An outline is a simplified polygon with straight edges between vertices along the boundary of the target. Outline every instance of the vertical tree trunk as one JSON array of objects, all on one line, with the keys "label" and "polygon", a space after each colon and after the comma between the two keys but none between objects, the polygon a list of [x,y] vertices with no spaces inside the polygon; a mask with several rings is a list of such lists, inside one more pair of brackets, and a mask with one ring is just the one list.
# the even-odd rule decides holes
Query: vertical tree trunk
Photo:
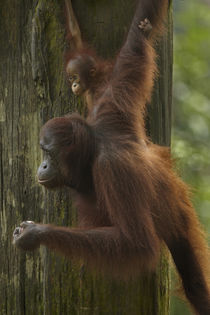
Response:
[{"label": "vertical tree trunk", "polygon": [[[43,123],[49,119],[76,110],[83,111],[82,103],[71,94],[65,79],[63,64],[63,54],[65,46],[65,35],[63,1],[30,0],[26,1],[1,0],[0,7],[0,172],[0,314],[36,314],[123,314],[130,315],[143,314],[147,315],[158,314],[163,315],[169,313],[168,293],[169,289],[168,266],[164,255],[156,273],[149,276],[144,275],[140,278],[128,283],[119,282],[91,275],[81,266],[76,266],[62,258],[49,252],[44,248],[34,253],[24,253],[17,250],[12,246],[12,231],[23,220],[31,220],[69,226],[76,224],[76,214],[72,207],[68,190],[62,189],[58,193],[48,192],[39,186],[36,179],[36,172],[41,159],[41,152],[39,148],[39,130]],[[112,57],[122,44],[134,11],[135,1],[119,0],[108,1],[88,0],[74,0],[73,5],[78,17],[84,38],[95,46],[99,54],[105,57]],[[171,77],[171,28],[160,51],[160,76],[154,95],[154,105],[150,107],[148,125],[151,136],[156,142],[169,145],[170,141]]]}]

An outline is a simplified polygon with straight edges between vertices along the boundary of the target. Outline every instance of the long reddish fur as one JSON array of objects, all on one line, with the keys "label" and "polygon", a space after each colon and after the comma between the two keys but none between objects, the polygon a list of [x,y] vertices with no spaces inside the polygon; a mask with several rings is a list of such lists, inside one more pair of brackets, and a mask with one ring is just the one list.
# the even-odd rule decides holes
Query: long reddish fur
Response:
[{"label": "long reddish fur", "polygon": [[[153,47],[154,41],[163,29],[163,22],[167,14],[168,0],[140,0],[127,39],[118,56],[114,65],[108,81],[98,95],[86,121],[76,115],[49,121],[43,128],[42,133],[50,132],[52,137],[58,137],[61,124],[63,133],[69,136],[68,126],[72,124],[72,132],[74,136],[74,144],[79,155],[71,158],[71,165],[68,164],[66,156],[60,163],[65,170],[66,177],[71,176],[75,179],[76,199],[79,215],[79,227],[75,229],[49,226],[44,226],[40,238],[40,243],[73,258],[83,258],[88,265],[99,270],[105,270],[114,275],[124,275],[128,276],[146,270],[154,270],[158,260],[162,241],[168,246],[182,280],[186,295],[197,313],[201,315],[210,315],[209,275],[209,253],[206,241],[197,217],[190,200],[188,188],[175,173],[168,149],[152,144],[146,136],[144,123],[145,105],[150,99],[156,72],[156,55]],[[150,37],[146,38],[138,26],[139,22],[146,18],[150,19],[153,29]],[[84,175],[86,167],[92,170],[92,187],[87,187],[90,183]],[[90,156],[90,160],[86,161],[86,156]]]}]

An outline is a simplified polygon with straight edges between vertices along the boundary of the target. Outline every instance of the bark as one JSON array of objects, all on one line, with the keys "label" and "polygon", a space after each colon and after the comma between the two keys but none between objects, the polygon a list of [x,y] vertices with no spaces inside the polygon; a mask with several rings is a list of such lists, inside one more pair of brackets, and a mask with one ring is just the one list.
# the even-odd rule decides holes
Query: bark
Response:
[{"label": "bark", "polygon": [[[169,289],[168,266],[166,258],[162,257],[159,268],[155,274],[142,277],[126,284],[121,282],[89,274],[82,265],[77,265],[49,252],[43,248],[34,253],[26,253],[16,250],[12,244],[12,231],[22,220],[31,220],[69,226],[76,224],[76,213],[72,207],[68,190],[63,189],[58,192],[48,192],[39,186],[36,179],[36,172],[41,160],[41,151],[39,147],[39,131],[42,124],[51,118],[76,110],[83,112],[84,110],[81,102],[71,94],[65,78],[63,66],[63,55],[65,47],[65,37],[64,14],[62,6],[63,1],[31,0],[26,1],[0,0],[0,7],[0,172],[0,314],[92,314],[159,314],[164,315],[169,313]],[[117,0],[110,1],[100,0],[74,0],[73,4],[79,20],[84,38],[95,46],[100,54],[105,57],[112,57],[122,44],[134,11],[135,1]],[[148,120],[149,132],[155,142],[168,145],[170,141],[171,105],[171,50],[171,28],[167,37],[160,46],[160,78],[155,89],[153,106],[150,107]]]}]

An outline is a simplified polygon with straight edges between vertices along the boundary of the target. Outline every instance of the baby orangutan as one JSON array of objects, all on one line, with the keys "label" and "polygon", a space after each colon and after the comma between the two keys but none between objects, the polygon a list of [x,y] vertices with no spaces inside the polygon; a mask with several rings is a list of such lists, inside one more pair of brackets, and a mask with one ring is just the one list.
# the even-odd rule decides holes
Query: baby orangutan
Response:
[{"label": "baby orangutan", "polygon": [[[92,110],[93,105],[102,94],[105,89],[108,82],[113,69],[113,62],[104,60],[96,55],[95,51],[91,49],[82,41],[81,34],[76,18],[73,11],[71,1],[65,0],[66,11],[67,19],[67,26],[68,38],[70,38],[70,50],[66,54],[66,61],[65,66],[67,77],[71,87],[73,93],[77,96],[84,96],[86,104],[87,104],[88,110]],[[147,38],[150,36],[152,28],[150,21],[146,18],[140,22],[139,27]]]}]

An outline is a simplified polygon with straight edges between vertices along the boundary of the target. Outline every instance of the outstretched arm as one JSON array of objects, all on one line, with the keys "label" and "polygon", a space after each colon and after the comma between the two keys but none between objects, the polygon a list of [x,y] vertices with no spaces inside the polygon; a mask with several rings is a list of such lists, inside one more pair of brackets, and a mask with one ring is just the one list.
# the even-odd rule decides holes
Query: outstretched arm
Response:
[{"label": "outstretched arm", "polygon": [[143,115],[145,103],[150,100],[153,83],[156,70],[155,53],[153,47],[153,41],[161,31],[163,28],[163,24],[167,11],[168,0],[140,0],[127,37],[126,41],[119,54],[114,68],[112,78],[110,83],[112,94],[112,96],[116,106],[122,111],[133,113],[138,107]]},{"label": "outstretched arm", "polygon": [[65,0],[65,4],[67,20],[67,30],[69,34],[70,38],[71,51],[72,50],[79,50],[83,48],[83,46],[80,29],[76,18],[73,10],[71,0]]},{"label": "outstretched arm", "polygon": [[[136,249],[124,238],[117,227],[101,227],[93,229],[73,229],[48,225],[36,224],[31,221],[26,221],[21,224],[21,227],[17,228],[14,233],[14,244],[18,247],[24,250],[33,250],[37,248],[41,245],[43,245],[64,255],[73,259],[81,259],[88,265],[99,271],[104,270],[122,276],[122,272],[127,267],[130,260],[137,255]],[[142,249],[142,256],[138,263],[138,267],[143,265],[148,266],[148,262],[152,259],[149,251]]]},{"label": "outstretched arm", "polygon": [[[142,46],[145,38],[149,38],[149,42],[152,43],[152,39],[157,39],[158,35],[163,33],[164,26],[164,22],[166,18],[169,0],[139,0],[135,14],[125,43],[122,48],[119,56],[123,56],[123,55],[128,53],[130,54],[137,55],[142,53]],[[138,32],[140,28],[141,32]]]}]

